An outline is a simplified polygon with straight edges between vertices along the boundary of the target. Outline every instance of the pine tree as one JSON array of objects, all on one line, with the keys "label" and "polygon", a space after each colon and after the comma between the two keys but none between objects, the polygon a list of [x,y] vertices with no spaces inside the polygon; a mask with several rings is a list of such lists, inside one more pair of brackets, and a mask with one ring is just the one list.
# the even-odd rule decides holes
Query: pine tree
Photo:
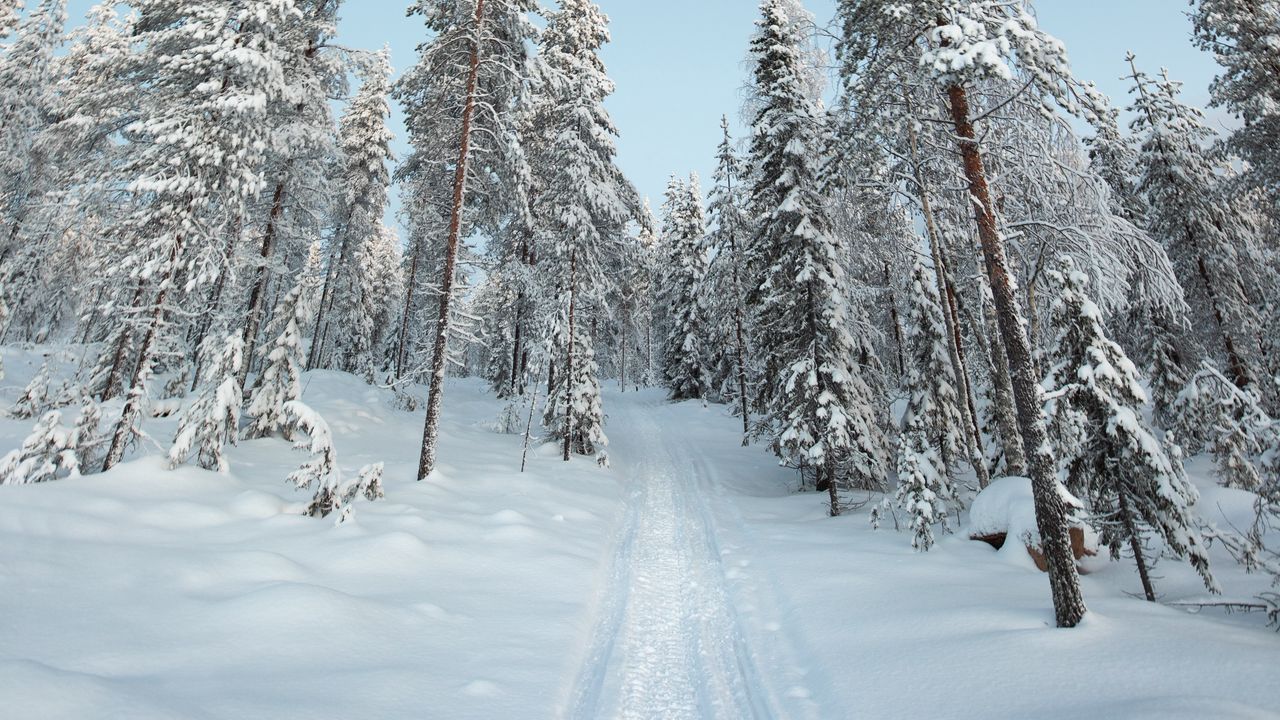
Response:
[{"label": "pine tree", "polygon": [[699,294],[708,313],[707,323],[711,331],[713,356],[709,363],[712,390],[727,398],[736,398],[743,423],[743,444],[747,443],[750,432],[747,319],[745,302],[748,271],[744,263],[744,245],[749,232],[745,206],[744,167],[733,146],[727,117],[722,117],[721,125],[723,137],[717,151],[717,167],[708,209],[710,229],[707,240],[712,259]]},{"label": "pine tree", "polygon": [[[419,47],[420,61],[399,82],[394,93],[405,104],[409,134],[414,150],[401,173],[416,183],[415,190],[431,197],[442,197],[444,179],[435,167],[443,156],[452,162],[452,182],[445,214],[449,219],[440,283],[439,310],[436,321],[427,410],[417,479],[424,480],[434,468],[447,362],[460,240],[471,228],[497,218],[464,217],[472,185],[481,185],[474,196],[486,198],[490,207],[506,208],[523,203],[512,162],[519,154],[512,146],[520,135],[516,127],[525,83],[530,79],[529,48],[536,31],[528,16],[537,9],[534,0],[416,0],[409,13],[421,15],[435,36],[432,41]],[[411,271],[406,303],[412,302],[417,272]]]},{"label": "pine tree", "polygon": [[1280,165],[1275,152],[1280,143],[1280,61],[1275,50],[1280,43],[1280,5],[1274,0],[1198,0],[1191,14],[1194,23],[1196,44],[1203,50],[1214,55],[1223,72],[1212,84],[1211,93],[1215,105],[1227,108],[1243,120],[1243,126],[1235,131],[1230,140],[1232,148],[1248,161],[1250,180],[1274,197],[1280,189]]},{"label": "pine tree", "polygon": [[1259,333],[1257,315],[1246,296],[1236,238],[1248,233],[1237,213],[1231,212],[1204,144],[1212,137],[1199,111],[1180,102],[1180,85],[1164,77],[1154,82],[1137,70],[1133,55],[1129,56],[1136,97],[1132,110],[1136,115],[1132,129],[1144,139],[1139,165],[1142,173],[1140,188],[1150,202],[1149,229],[1152,235],[1164,243],[1192,310],[1192,327],[1199,328],[1206,347],[1218,349],[1234,382],[1243,387],[1259,380],[1251,350]]},{"label": "pine tree", "polygon": [[840,259],[842,252],[831,233],[818,183],[824,116],[809,98],[803,80],[802,41],[781,0],[764,0],[752,47],[760,106],[754,119],[751,159],[754,170],[752,209],[759,222],[748,252],[750,266],[758,273],[750,299],[756,338],[764,358],[765,377],[771,379],[764,410],[775,432],[774,447],[780,457],[818,468],[819,482],[829,489],[831,515],[840,514],[836,473],[843,464],[857,478],[880,482],[885,464],[883,436],[874,414],[875,400],[856,363],[856,343],[850,332],[849,292]]},{"label": "pine tree", "polygon": [[[541,251],[540,266],[549,267],[547,279],[555,284],[547,310],[551,315],[549,343],[556,368],[551,380],[571,383],[548,402],[564,401],[563,459],[568,462],[574,448],[571,439],[591,436],[591,428],[576,426],[599,406],[597,370],[584,317],[589,307],[601,305],[612,284],[608,268],[616,266],[627,224],[642,208],[636,192],[615,164],[615,128],[603,104],[614,88],[597,53],[609,38],[607,19],[590,0],[562,0],[558,11],[551,15],[541,41],[548,88],[533,116],[542,136],[532,144],[530,163],[545,184],[534,209]],[[568,401],[589,395],[590,399]]]},{"label": "pine tree", "polygon": [[661,296],[664,304],[667,332],[662,344],[662,365],[666,384],[674,400],[699,399],[708,395],[708,371],[704,360],[709,346],[705,314],[700,289],[705,280],[707,265],[704,249],[705,221],[702,207],[701,190],[695,173],[686,184],[673,178],[668,188],[665,215],[663,245],[667,251],[666,264],[668,271],[661,278]]},{"label": "pine tree", "polygon": [[343,194],[337,209],[338,218],[329,259],[329,266],[316,334],[313,367],[333,367],[349,372],[364,372],[375,364],[373,340],[380,309],[372,296],[378,270],[374,262],[383,231],[382,220],[387,205],[390,176],[388,164],[394,157],[390,146],[393,136],[387,125],[389,115],[390,59],[385,50],[369,70],[363,84],[344,115],[340,130],[340,147],[343,167],[338,182]]},{"label": "pine tree", "polygon": [[193,452],[197,454],[199,466],[205,469],[225,473],[229,469],[223,453],[225,445],[236,443],[243,396],[239,379],[244,359],[244,342],[240,333],[232,333],[221,340],[217,354],[207,368],[202,382],[203,388],[196,400],[187,408],[180,419],[177,433],[169,454],[171,467],[186,463]]},{"label": "pine tree", "polygon": [[273,314],[272,325],[268,327],[268,334],[274,334],[275,340],[266,350],[263,367],[246,411],[250,422],[243,435],[249,439],[263,438],[288,431],[289,425],[285,408],[288,402],[300,400],[302,392],[300,378],[303,339],[301,329],[310,317],[303,301],[313,281],[304,277],[280,302]]},{"label": "pine tree", "polygon": [[1113,558],[1119,558],[1126,543],[1133,554],[1148,601],[1156,600],[1144,551],[1143,532],[1155,532],[1174,555],[1187,557],[1212,592],[1218,589],[1209,570],[1207,548],[1197,529],[1199,523],[1192,510],[1199,494],[1186,477],[1178,458],[1171,458],[1144,423],[1142,409],[1147,400],[1137,370],[1121,348],[1106,337],[1100,310],[1087,296],[1087,278],[1066,255],[1048,276],[1057,293],[1052,310],[1052,324],[1058,335],[1052,356],[1056,362],[1044,384],[1049,388],[1046,407],[1060,465],[1065,469],[1067,487],[1078,497],[1084,498],[1092,519]]},{"label": "pine tree", "polygon": [[[267,147],[267,109],[283,96],[283,48],[278,41],[281,29],[299,17],[292,0],[248,0],[230,14],[221,3],[138,0],[137,53],[130,58],[129,78],[147,78],[147,92],[137,121],[127,129],[133,141],[122,169],[132,201],[128,215],[111,229],[111,241],[125,248],[119,272],[138,288],[125,318],[138,339],[126,398],[103,465],[106,471],[122,461],[127,446],[140,431],[148,382],[167,346],[175,340],[170,319],[196,288],[211,285],[226,269],[225,238],[245,214],[244,208],[262,187]],[[241,48],[239,52],[224,52],[225,47]]]},{"label": "pine tree", "polygon": [[40,189],[46,188],[44,168],[35,143],[39,133],[50,123],[55,62],[54,57],[63,40],[63,27],[66,21],[66,0],[42,0],[18,26],[14,44],[0,58],[0,234],[0,264],[19,249],[14,245]]},{"label": "pine tree", "polygon": [[61,423],[61,412],[55,410],[44,414],[36,424],[31,434],[24,440],[22,447],[9,453],[0,459],[0,485],[31,484],[51,481],[79,474],[79,458],[76,451],[75,432],[64,427]]},{"label": "pine tree", "polygon": [[909,397],[903,427],[916,429],[924,434],[931,446],[935,448],[941,463],[936,469],[939,474],[947,475],[965,456],[964,420],[947,350],[941,303],[931,280],[931,273],[918,261],[913,266],[905,342],[909,359],[906,387]]},{"label": "pine tree", "polygon": [[[291,275],[332,213],[333,200],[338,193],[332,171],[336,149],[332,105],[347,96],[348,71],[378,72],[380,61],[377,53],[353,53],[338,47],[334,41],[342,0],[291,0],[293,7],[289,21],[276,25],[275,49],[283,82],[278,88],[280,98],[266,108],[265,128],[271,139],[271,150],[262,169],[263,192],[246,217],[237,219],[247,231],[243,238],[232,235],[227,238],[227,255],[237,259],[241,275],[247,279],[243,325],[247,359],[240,378],[243,385],[259,355],[260,330],[269,320],[272,292],[279,293],[292,286]],[[219,307],[231,304],[224,300],[227,276],[219,276],[210,292],[211,303]],[[207,322],[196,335],[197,343],[211,327]],[[245,246],[239,253],[233,248]]]},{"label": "pine tree", "polygon": [[[1043,100],[1042,111],[1049,112],[1049,101],[1092,122],[1110,112],[1104,99],[1091,87],[1077,82],[1070,73],[1064,45],[1041,30],[1025,2],[998,0],[921,0],[907,4],[889,0],[840,0],[838,12],[843,31],[839,49],[846,86],[861,94],[850,101],[881,108],[899,88],[877,79],[896,75],[944,91],[954,144],[969,188],[963,206],[973,217],[993,298],[999,333],[1007,359],[1020,433],[1027,449],[1038,528],[1043,539],[1057,623],[1060,627],[1075,627],[1086,612],[1067,532],[1067,509],[1056,482],[1053,458],[1049,455],[1031,342],[1008,257],[1006,240],[1001,234],[987,167],[991,155],[982,147],[978,127],[983,97],[972,90],[986,83],[1007,83],[1011,92]],[[1011,84],[1015,71],[1026,83]]]}]

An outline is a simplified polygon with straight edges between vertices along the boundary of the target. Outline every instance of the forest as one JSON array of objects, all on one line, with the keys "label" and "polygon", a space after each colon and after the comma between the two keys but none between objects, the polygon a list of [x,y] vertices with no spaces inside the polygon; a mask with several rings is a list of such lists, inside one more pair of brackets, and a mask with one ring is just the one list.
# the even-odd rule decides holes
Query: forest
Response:
[{"label": "forest", "polygon": [[[711,178],[677,167],[656,209],[619,165],[620,134],[606,106],[616,89],[600,54],[610,41],[609,17],[593,0],[406,0],[420,39],[413,66],[393,72],[390,51],[347,47],[338,36],[339,18],[360,8],[342,0],[123,0],[96,5],[83,23],[68,25],[67,0],[0,0],[0,454],[0,579],[36,606],[75,585],[80,544],[136,542],[139,563],[226,515],[226,532],[200,541],[317,567],[359,565],[339,540],[425,536],[404,518],[429,518],[445,548],[488,503],[498,525],[538,509],[587,524],[512,561],[555,575],[557,564],[618,544],[619,607],[585,583],[593,569],[564,570],[578,617],[617,615],[617,628],[589,633],[591,648],[556,717],[844,717],[835,699],[775,690],[768,658],[809,656],[797,633],[785,651],[757,639],[737,567],[721,567],[778,508],[793,508],[823,553],[811,579],[869,548],[946,589],[988,576],[950,576],[945,558],[983,568],[974,538],[1027,547],[1015,580],[1032,588],[1015,602],[1044,628],[1105,644],[1098,623],[1161,631],[1213,639],[1222,658],[1234,642],[1274,664],[1280,607],[1280,1],[1191,0],[1187,43],[1217,61],[1211,109],[1193,106],[1156,58],[1127,57],[1128,97],[1110,97],[1071,70],[1067,47],[1038,22],[1033,0],[838,0],[834,17],[816,17],[798,0],[761,0],[745,54],[742,108],[726,108]],[[1280,708],[1263,667],[1251,659],[1238,716],[1219,703],[1167,707],[1163,717],[1261,717]],[[839,633],[843,598],[778,579],[779,617],[821,612]],[[265,703],[196,708],[172,697],[129,717],[274,717]],[[428,704],[441,717],[542,717],[527,698],[512,706]],[[20,717],[100,717],[82,708],[46,715],[62,681],[41,675]],[[381,611],[337,604],[319,614],[349,632]],[[43,657],[14,638],[0,643],[4,663]],[[410,153],[393,152],[392,107],[402,110]],[[62,621],[52,609],[22,620],[38,635]],[[615,648],[643,641],[662,672]],[[461,693],[475,701],[504,695],[485,679]],[[414,563],[388,560],[380,581],[413,574]],[[985,717],[1050,716],[1009,704]],[[499,582],[474,601],[520,595]],[[450,562],[430,570],[431,582],[450,587]],[[103,579],[122,608],[143,588],[126,591]],[[311,562],[278,548],[301,537]],[[271,580],[275,560],[242,561]],[[1206,119],[1211,110],[1233,118],[1227,130]],[[687,659],[710,653],[720,670]],[[1106,704],[1103,716],[1138,714]]]}]

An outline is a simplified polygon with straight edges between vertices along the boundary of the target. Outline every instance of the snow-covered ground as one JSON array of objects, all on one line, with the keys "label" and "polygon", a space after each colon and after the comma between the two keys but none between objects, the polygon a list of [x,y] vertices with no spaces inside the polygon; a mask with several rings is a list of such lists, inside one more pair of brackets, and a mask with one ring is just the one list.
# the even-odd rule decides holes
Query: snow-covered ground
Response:
[{"label": "snow-covered ground", "polygon": [[[1273,681],[1280,640],[1257,615],[1196,614],[1135,599],[1140,587],[1130,564],[1090,559],[1084,589],[1092,611],[1081,629],[1054,630],[1046,580],[1027,557],[949,535],[929,554],[912,553],[907,535],[870,528],[865,511],[836,519],[825,518],[824,495],[790,493],[793,478],[761,448],[738,448],[739,426],[721,407],[665,403],[660,392],[607,393],[612,469],[582,460],[564,465],[550,446],[533,451],[528,473],[520,474],[520,439],[490,430],[501,406],[473,380],[449,384],[438,478],[414,483],[421,417],[393,408],[391,394],[341,374],[315,373],[308,376],[307,400],[330,421],[345,471],[385,460],[387,500],[358,503],[354,519],[342,525],[296,515],[305,498],[283,482],[304,456],[282,440],[253,441],[231,451],[227,477],[188,468],[171,471],[156,457],[129,462],[111,473],[37,486],[0,487],[0,717],[97,719],[538,718],[1251,718],[1280,717],[1280,685]],[[1167,559],[1156,568],[1157,588],[1168,601],[1205,598],[1193,571]],[[1203,483],[1202,512],[1216,520],[1247,515],[1248,497]],[[1215,552],[1216,569],[1230,599],[1247,599],[1263,587]],[[35,371],[39,358],[6,349],[5,405]],[[17,446],[31,422],[1,419],[0,444]],[[173,421],[154,421],[147,427],[161,443],[172,437]]]}]

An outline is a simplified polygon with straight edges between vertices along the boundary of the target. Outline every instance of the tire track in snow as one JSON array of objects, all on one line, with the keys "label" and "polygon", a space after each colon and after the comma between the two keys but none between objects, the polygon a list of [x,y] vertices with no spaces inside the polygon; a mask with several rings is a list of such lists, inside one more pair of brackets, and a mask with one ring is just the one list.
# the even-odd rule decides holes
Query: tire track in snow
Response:
[{"label": "tire track in snow", "polygon": [[600,600],[598,616],[587,651],[570,692],[566,719],[617,718],[628,720],[770,719],[787,717],[764,682],[730,596],[713,519],[696,475],[710,470],[685,443],[670,444],[650,415],[654,410],[620,402],[628,433],[616,457],[630,460],[631,480],[637,487],[631,496],[606,596]]}]

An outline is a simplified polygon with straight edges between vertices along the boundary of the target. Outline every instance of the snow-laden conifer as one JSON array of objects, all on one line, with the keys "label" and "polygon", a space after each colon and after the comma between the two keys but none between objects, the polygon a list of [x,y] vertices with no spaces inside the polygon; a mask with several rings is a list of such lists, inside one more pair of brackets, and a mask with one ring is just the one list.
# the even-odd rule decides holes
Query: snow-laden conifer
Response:
[{"label": "snow-laden conifer", "polygon": [[377,256],[375,246],[381,242],[382,220],[387,205],[393,135],[387,125],[389,115],[390,59],[385,51],[367,72],[363,84],[344,114],[340,128],[341,172],[337,181],[342,196],[336,210],[336,226],[329,258],[329,267],[325,285],[326,299],[320,310],[323,317],[317,328],[316,342],[320,344],[313,367],[332,367],[349,372],[364,372],[376,362],[373,342],[380,308],[377,303],[385,298],[373,298],[378,270],[373,261]]},{"label": "snow-laden conifer", "polygon": [[275,310],[272,323],[268,328],[268,335],[274,335],[274,341],[268,346],[264,346],[265,356],[261,371],[246,410],[250,422],[243,434],[250,439],[261,438],[285,432],[289,428],[286,404],[301,398],[300,372],[302,361],[302,328],[310,317],[302,301],[315,280],[305,278],[284,296]]},{"label": "snow-laden conifer", "polygon": [[1171,554],[1188,559],[1212,592],[1218,588],[1209,570],[1207,547],[1197,528],[1199,523],[1192,510],[1199,494],[1187,478],[1178,458],[1170,456],[1146,425],[1142,411],[1147,399],[1137,370],[1121,348],[1107,337],[1099,308],[1087,297],[1087,277],[1065,256],[1048,276],[1057,293],[1052,308],[1052,324],[1057,336],[1051,356],[1055,362],[1045,383],[1048,388],[1046,409],[1067,488],[1086,503],[1092,521],[1114,558],[1119,558],[1126,545],[1133,554],[1148,600],[1156,600],[1143,543],[1146,532],[1157,535]]},{"label": "snow-laden conifer", "polygon": [[1257,462],[1280,444],[1280,427],[1264,409],[1257,393],[1251,388],[1240,388],[1214,366],[1206,363],[1189,381],[1173,405],[1174,429],[1179,440],[1195,451],[1206,450],[1214,455],[1218,480],[1223,486],[1257,492],[1263,488],[1264,483]]},{"label": "snow-laden conifer", "polygon": [[804,84],[803,41],[780,0],[764,0],[752,45],[759,108],[755,117],[750,159],[754,173],[751,208],[758,221],[749,245],[748,262],[757,275],[750,298],[757,345],[764,356],[764,375],[769,383],[764,409],[774,434],[774,448],[782,459],[819,469],[819,483],[829,488],[831,515],[840,514],[836,472],[846,470],[858,483],[880,484],[887,460],[873,395],[857,364],[859,356],[850,328],[849,290],[841,260],[841,249],[832,235],[818,183],[823,141],[824,115],[809,98]]},{"label": "snow-laden conifer", "polygon": [[244,340],[238,332],[222,337],[211,338],[209,342],[221,341],[205,350],[210,361],[201,380],[201,390],[195,401],[184,411],[179,421],[178,430],[169,454],[170,465],[175,467],[186,462],[194,452],[201,468],[225,473],[229,469],[223,452],[226,444],[236,444],[243,396],[239,379],[244,359]]},{"label": "snow-laden conifer", "polygon": [[942,316],[942,307],[929,270],[918,260],[912,270],[905,343],[908,357],[906,384],[908,402],[903,427],[915,429],[923,433],[930,445],[935,448],[941,463],[936,470],[945,475],[965,458],[966,448],[963,417],[953,371],[946,347],[946,331]]},{"label": "snow-laden conifer", "polygon": [[129,213],[111,228],[110,240],[121,248],[121,264],[113,270],[123,285],[136,288],[122,321],[132,323],[137,344],[126,396],[103,467],[108,470],[122,460],[127,445],[140,430],[148,383],[157,363],[176,339],[172,325],[176,312],[227,271],[227,237],[236,233],[247,206],[262,190],[269,146],[268,109],[285,95],[284,62],[288,54],[279,37],[286,26],[301,16],[292,0],[247,0],[229,8],[224,3],[139,0],[131,5],[140,13],[135,37],[137,52],[129,57],[128,77],[147,84],[138,119],[127,128],[132,141],[121,169],[129,197]]},{"label": "snow-laden conifer", "polygon": [[313,517],[326,517],[335,511],[339,512],[338,524],[344,522],[352,516],[352,502],[360,495],[371,501],[384,497],[382,482],[384,465],[380,463],[362,468],[354,480],[344,481],[338,462],[331,429],[322,416],[302,401],[291,401],[284,406],[294,431],[307,437],[296,443],[295,448],[307,451],[311,457],[289,475],[288,480],[298,489],[313,490],[314,494],[303,514]]},{"label": "snow-laden conifer", "polygon": [[79,458],[76,452],[75,430],[62,426],[62,412],[54,410],[43,414],[19,449],[12,451],[0,459],[0,485],[28,484],[45,482],[79,474]]},{"label": "snow-laden conifer", "polygon": [[707,320],[702,295],[699,291],[707,271],[707,260],[704,247],[705,225],[700,185],[695,173],[686,184],[673,177],[668,187],[664,213],[662,245],[666,251],[665,271],[660,277],[660,292],[667,326],[662,345],[662,364],[666,385],[675,400],[705,398],[708,392],[708,373],[706,359],[709,349]]},{"label": "snow-laden conifer", "polygon": [[1227,200],[1206,144],[1212,137],[1200,111],[1180,101],[1181,86],[1164,75],[1155,81],[1136,69],[1131,70],[1135,93],[1133,131],[1143,139],[1139,164],[1141,175],[1140,188],[1149,202],[1149,232],[1164,244],[1190,305],[1192,325],[1214,357],[1221,358],[1229,376],[1241,387],[1259,381],[1255,357],[1258,317],[1247,296],[1242,271],[1239,241],[1251,231]]},{"label": "snow-laden conifer", "polygon": [[1276,51],[1280,44],[1280,4],[1274,0],[1197,0],[1191,15],[1194,23],[1196,44],[1203,50],[1212,53],[1223,70],[1211,87],[1213,103],[1231,111],[1243,121],[1243,126],[1235,130],[1230,139],[1231,147],[1250,163],[1249,178],[1256,185],[1267,189],[1273,198],[1280,189],[1280,160],[1276,156],[1276,149],[1280,144],[1280,60]]}]

